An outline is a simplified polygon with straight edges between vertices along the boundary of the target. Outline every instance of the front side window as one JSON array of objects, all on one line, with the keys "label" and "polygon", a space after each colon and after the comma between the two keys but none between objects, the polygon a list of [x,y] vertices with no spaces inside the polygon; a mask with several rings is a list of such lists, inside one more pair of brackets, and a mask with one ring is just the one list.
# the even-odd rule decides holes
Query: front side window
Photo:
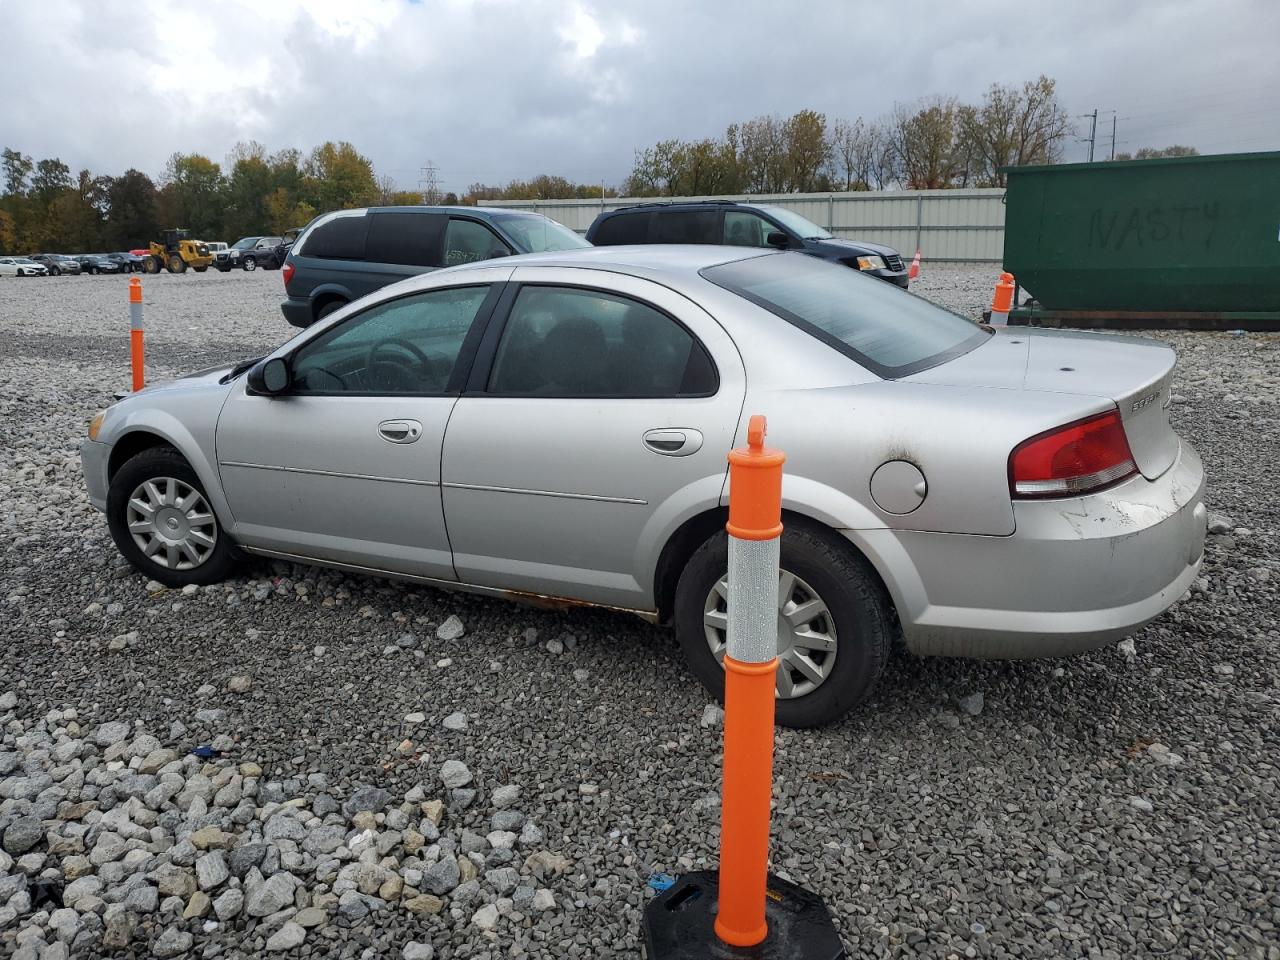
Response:
[{"label": "front side window", "polygon": [[593,290],[547,286],[525,286],[517,296],[497,350],[488,389],[490,393],[550,397],[598,397],[641,398],[705,396],[715,393],[717,382],[714,367],[704,348],[685,328],[654,307],[624,297]]},{"label": "front side window", "polygon": [[428,395],[445,394],[463,343],[490,290],[486,285],[430,291],[393,300],[368,309],[301,347],[292,357],[293,392],[301,394]]},{"label": "front side window", "polygon": [[774,206],[764,206],[763,209],[794,234],[804,239],[832,239],[832,234],[800,215],[788,209]]},{"label": "front side window", "polygon": [[475,221],[450,218],[445,234],[445,250],[444,265],[449,266],[480,261],[507,255],[511,252],[504,242],[486,226]]},{"label": "front side window", "polygon": [[873,277],[865,276],[850,268],[797,253],[759,255],[702,269],[702,277],[768,310],[884,378],[903,377],[937,365],[973,349],[987,339],[987,332],[968,320]]},{"label": "front side window", "polygon": [[724,213],[723,243],[727,245],[753,247],[767,247],[769,234],[778,231],[777,227],[755,213],[729,210]]}]

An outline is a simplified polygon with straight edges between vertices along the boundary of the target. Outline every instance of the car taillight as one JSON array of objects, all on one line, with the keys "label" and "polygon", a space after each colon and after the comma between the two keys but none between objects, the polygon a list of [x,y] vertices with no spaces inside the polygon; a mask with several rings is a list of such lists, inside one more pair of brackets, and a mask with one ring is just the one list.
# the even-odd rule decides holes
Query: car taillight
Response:
[{"label": "car taillight", "polygon": [[283,280],[286,288],[290,282],[295,271],[294,263],[286,261],[282,269]]},{"label": "car taillight", "polygon": [[1011,495],[1016,498],[1058,497],[1074,496],[1098,490],[1132,476],[1137,470],[1118,410],[1113,410],[1051,430],[1027,440],[1015,447],[1009,458],[1009,478]]}]

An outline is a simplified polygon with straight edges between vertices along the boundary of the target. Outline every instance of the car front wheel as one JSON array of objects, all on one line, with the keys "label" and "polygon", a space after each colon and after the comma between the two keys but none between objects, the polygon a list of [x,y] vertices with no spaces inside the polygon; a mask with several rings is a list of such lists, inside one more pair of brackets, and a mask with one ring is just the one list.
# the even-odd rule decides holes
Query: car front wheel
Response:
[{"label": "car front wheel", "polygon": [[[812,727],[835,721],[866,698],[876,682],[887,659],[893,633],[890,601],[869,563],[837,535],[815,525],[790,521],[782,534],[777,612],[778,668],[775,686],[777,724],[789,727]],[[693,555],[678,581],[674,609],[676,634],[692,671],[715,697],[723,701],[724,675],[722,663],[727,643],[727,535],[721,531],[707,540]]]},{"label": "car front wheel", "polygon": [[255,258],[251,257],[242,258],[242,269],[246,271],[254,271],[257,267],[257,262]]},{"label": "car front wheel", "polygon": [[110,532],[120,552],[138,571],[167,586],[215,583],[228,577],[238,558],[238,552],[222,530],[196,474],[184,458],[173,448],[161,447],[143,451],[126,462],[112,479],[108,494],[107,515]]}]

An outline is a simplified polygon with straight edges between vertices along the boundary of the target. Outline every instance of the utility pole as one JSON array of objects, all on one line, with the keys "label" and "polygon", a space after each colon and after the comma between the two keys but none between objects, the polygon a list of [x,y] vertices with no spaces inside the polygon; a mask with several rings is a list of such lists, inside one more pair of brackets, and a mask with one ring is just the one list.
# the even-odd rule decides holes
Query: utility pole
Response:
[{"label": "utility pole", "polygon": [[1109,159],[1114,161],[1115,157],[1116,133],[1117,116],[1113,111],[1113,117],[1111,139],[1110,154]]},{"label": "utility pole", "polygon": [[438,169],[429,158],[420,169],[419,187],[423,197],[424,204],[431,205],[439,203],[440,197],[440,192],[438,176]]},{"label": "utility pole", "polygon": [[1096,128],[1098,111],[1096,107],[1092,114],[1091,125],[1091,131],[1089,141],[1089,146],[1088,161],[1093,163],[1094,157],[1094,151],[1096,135]]}]

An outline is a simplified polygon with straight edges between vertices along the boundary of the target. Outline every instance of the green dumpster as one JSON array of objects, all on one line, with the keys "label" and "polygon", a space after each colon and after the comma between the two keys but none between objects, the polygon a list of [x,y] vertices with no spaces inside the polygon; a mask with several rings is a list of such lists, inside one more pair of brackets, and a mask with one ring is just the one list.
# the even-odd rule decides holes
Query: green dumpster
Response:
[{"label": "green dumpster", "polygon": [[1007,168],[1004,266],[1033,300],[1013,310],[1009,322],[1080,326],[1179,326],[1277,328],[1280,324],[1280,151],[1213,156],[1017,167]]}]

